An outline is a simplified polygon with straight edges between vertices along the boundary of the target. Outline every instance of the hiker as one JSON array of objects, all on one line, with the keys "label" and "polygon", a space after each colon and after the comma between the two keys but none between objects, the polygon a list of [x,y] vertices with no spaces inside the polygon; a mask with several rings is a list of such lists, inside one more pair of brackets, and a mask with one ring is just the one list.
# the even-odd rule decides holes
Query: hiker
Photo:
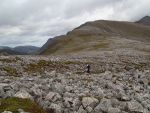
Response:
[{"label": "hiker", "polygon": [[90,65],[88,63],[87,68],[87,73],[90,73]]}]

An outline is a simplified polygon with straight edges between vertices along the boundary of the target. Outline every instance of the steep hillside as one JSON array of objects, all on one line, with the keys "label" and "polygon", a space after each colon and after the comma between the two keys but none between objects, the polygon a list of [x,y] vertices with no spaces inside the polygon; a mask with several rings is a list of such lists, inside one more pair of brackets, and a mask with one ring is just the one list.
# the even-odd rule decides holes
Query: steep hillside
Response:
[{"label": "steep hillside", "polygon": [[49,46],[50,45],[55,44],[53,43],[57,42],[57,37],[53,38],[51,38],[39,49],[39,53],[41,53],[46,50]]},{"label": "steep hillside", "polygon": [[150,26],[150,17],[148,16],[146,16],[142,18],[142,19],[138,21],[136,22],[144,25]]},{"label": "steep hillside", "polygon": [[140,51],[145,52],[150,52],[150,27],[136,23],[128,22],[115,21],[111,21],[99,20],[101,21],[88,22],[75,29],[74,30],[69,32],[64,36],[60,36],[48,41],[43,47],[45,49],[40,53],[46,55],[53,54],[57,55],[59,54],[63,54],[82,53],[88,53],[94,51],[98,52],[101,51],[113,51],[117,49],[131,49]]}]

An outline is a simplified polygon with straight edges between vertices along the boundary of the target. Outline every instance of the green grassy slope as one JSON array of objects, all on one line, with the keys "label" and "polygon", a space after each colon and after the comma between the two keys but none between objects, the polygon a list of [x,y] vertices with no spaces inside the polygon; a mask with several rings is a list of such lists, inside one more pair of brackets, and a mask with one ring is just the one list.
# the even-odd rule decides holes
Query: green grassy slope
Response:
[{"label": "green grassy slope", "polygon": [[112,37],[120,37],[120,40],[124,39],[128,39],[137,41],[146,42],[150,42],[150,27],[142,25],[136,23],[128,22],[109,21],[100,20],[102,21],[100,21],[88,22],[75,29],[72,31],[68,32],[68,34],[64,36],[57,37],[54,43],[49,44],[49,45],[41,54],[47,55],[52,54],[63,54],[74,53],[83,52],[94,51],[107,50],[111,50],[113,45],[115,44],[115,38],[113,40],[110,40]]}]

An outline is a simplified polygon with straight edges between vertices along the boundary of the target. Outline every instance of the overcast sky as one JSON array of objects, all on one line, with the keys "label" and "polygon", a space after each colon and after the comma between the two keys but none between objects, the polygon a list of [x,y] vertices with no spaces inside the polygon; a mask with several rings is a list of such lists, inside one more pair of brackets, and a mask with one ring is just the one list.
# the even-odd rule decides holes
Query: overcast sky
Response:
[{"label": "overcast sky", "polygon": [[11,46],[11,47],[23,45],[27,45],[42,46],[47,40],[48,39],[58,35],[64,34],[76,27],[88,21],[98,20],[103,19],[111,20],[115,20],[134,21],[139,19],[143,17],[144,16],[149,15],[150,17],[150,0],[0,0],[0,46]]}]

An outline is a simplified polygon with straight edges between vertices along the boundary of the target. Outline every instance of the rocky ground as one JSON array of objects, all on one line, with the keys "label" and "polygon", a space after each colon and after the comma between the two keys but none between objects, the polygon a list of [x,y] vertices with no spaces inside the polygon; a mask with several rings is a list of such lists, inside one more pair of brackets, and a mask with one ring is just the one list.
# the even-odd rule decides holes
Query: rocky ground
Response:
[{"label": "rocky ground", "polygon": [[[35,102],[39,105],[49,113],[150,113],[150,55],[141,53],[133,52],[121,51],[123,52],[108,52],[98,53],[88,55],[84,54],[83,55],[53,56],[0,56],[0,98],[3,99],[15,97],[20,98],[27,98]],[[86,64],[91,64],[91,73],[89,74],[86,73]],[[18,109],[18,113],[25,113],[29,112],[22,108]],[[3,113],[10,113],[13,112],[6,109],[4,109]],[[2,108],[1,105],[0,103],[0,108]]]}]

